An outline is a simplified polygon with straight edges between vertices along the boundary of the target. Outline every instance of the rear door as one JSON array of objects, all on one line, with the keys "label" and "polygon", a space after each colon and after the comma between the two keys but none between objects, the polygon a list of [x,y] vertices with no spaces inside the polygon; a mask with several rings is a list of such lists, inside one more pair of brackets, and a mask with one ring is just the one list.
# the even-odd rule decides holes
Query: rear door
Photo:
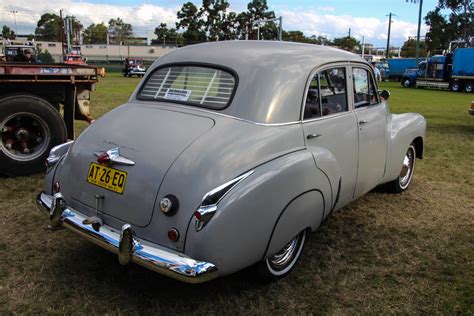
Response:
[{"label": "rear door", "polygon": [[353,102],[358,125],[359,145],[359,149],[357,183],[354,193],[354,197],[359,196],[369,191],[379,184],[384,175],[387,150],[387,108],[384,102],[382,102],[378,94],[370,68],[362,65],[359,67],[352,67]]}]

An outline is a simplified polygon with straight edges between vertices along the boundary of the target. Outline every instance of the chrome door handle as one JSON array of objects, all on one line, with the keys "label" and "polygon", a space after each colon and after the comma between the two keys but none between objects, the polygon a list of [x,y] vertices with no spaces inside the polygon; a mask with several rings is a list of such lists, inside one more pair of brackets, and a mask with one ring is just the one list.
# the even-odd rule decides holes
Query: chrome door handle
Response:
[{"label": "chrome door handle", "polygon": [[307,139],[311,139],[316,138],[322,136],[321,134],[308,134],[307,137]]},{"label": "chrome door handle", "polygon": [[359,125],[363,125],[368,123],[368,121],[365,121],[361,120],[360,122],[359,120]]}]

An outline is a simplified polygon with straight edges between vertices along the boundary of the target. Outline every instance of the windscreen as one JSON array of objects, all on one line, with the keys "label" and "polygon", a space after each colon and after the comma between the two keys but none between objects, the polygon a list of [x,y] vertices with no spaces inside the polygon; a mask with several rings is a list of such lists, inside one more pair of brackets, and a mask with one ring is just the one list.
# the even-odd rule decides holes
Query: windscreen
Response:
[{"label": "windscreen", "polygon": [[231,73],[224,70],[210,67],[196,66],[178,65],[160,68],[147,79],[137,97],[142,100],[155,100],[170,101],[204,107],[218,110],[227,107],[231,100],[235,86],[235,78]]}]

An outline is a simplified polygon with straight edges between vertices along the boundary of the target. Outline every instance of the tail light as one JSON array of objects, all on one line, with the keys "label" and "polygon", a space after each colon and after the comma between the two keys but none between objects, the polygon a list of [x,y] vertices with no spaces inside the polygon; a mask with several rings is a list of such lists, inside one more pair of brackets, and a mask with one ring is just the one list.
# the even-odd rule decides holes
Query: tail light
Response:
[{"label": "tail light", "polygon": [[168,232],[168,238],[172,241],[174,242],[178,240],[179,238],[179,233],[177,229],[175,228],[171,228]]},{"label": "tail light", "polygon": [[107,152],[103,152],[105,153],[100,154],[97,159],[97,162],[101,164],[108,164],[110,161],[110,157]]},{"label": "tail light", "polygon": [[57,180],[53,185],[53,192],[56,193],[60,192],[60,184]]}]

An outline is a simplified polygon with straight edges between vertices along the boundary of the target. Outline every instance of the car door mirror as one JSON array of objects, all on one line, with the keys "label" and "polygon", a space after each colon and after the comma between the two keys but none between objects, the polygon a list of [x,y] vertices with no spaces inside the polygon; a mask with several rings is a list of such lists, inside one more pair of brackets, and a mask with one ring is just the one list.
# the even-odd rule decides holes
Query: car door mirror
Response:
[{"label": "car door mirror", "polygon": [[390,96],[390,92],[387,90],[382,90],[384,91],[380,92],[380,96],[385,100],[388,100]]}]

